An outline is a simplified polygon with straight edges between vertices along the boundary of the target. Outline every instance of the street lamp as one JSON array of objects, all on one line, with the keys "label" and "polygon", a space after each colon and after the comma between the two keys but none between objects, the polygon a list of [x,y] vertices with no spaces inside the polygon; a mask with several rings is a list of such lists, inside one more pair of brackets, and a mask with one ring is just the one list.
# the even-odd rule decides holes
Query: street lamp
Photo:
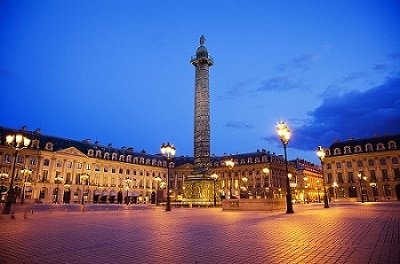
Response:
[{"label": "street lamp", "polygon": [[264,182],[264,196],[266,199],[265,191],[267,188],[268,192],[268,198],[270,198],[271,186],[271,180],[270,169],[266,167],[265,166],[262,170],[265,176],[264,179],[268,176],[268,187],[266,187],[265,179]]},{"label": "street lamp", "polygon": [[213,190],[214,194],[214,206],[216,206],[216,182],[218,178],[218,175],[215,173],[211,175],[211,179],[212,178],[214,182],[214,186]]},{"label": "street lamp", "polygon": [[132,180],[128,177],[127,176],[125,181],[126,183],[126,204],[129,205],[129,191],[130,183]]},{"label": "street lamp", "polygon": [[57,189],[55,202],[56,204],[58,203],[59,189],[59,184],[63,182],[63,178],[59,175],[58,174],[55,178],[55,183],[57,183]]},{"label": "street lamp", "polygon": [[21,196],[21,205],[23,205],[24,204],[25,194],[26,179],[26,175],[28,175],[32,174],[32,170],[31,169],[27,169],[23,168],[22,170],[21,168],[21,173],[23,177],[23,186]]},{"label": "street lamp", "polygon": [[225,161],[225,165],[228,167],[229,171],[230,185],[229,189],[230,195],[229,193],[229,198],[232,198],[232,187],[233,183],[232,170],[235,164],[233,160],[231,159]]},{"label": "street lamp", "polygon": [[84,181],[87,181],[89,179],[89,175],[85,174],[81,174],[83,175],[80,175],[80,179],[82,187],[82,191],[81,206],[81,211],[84,212]]},{"label": "street lamp", "polygon": [[156,206],[158,206],[159,200],[158,202],[159,196],[158,198],[159,187],[162,180],[163,179],[159,176],[154,179],[156,183]]},{"label": "street lamp", "polygon": [[279,122],[276,128],[277,130],[278,135],[283,145],[284,149],[285,160],[286,174],[286,188],[287,192],[286,197],[287,209],[286,213],[288,214],[290,213],[294,213],[291,198],[291,192],[290,187],[289,174],[287,156],[287,145],[290,139],[291,133],[291,132],[287,125],[283,122]]},{"label": "street lamp", "polygon": [[360,189],[361,202],[364,203],[364,199],[362,187],[362,180],[364,179],[365,182],[367,178],[364,175],[363,177],[361,171],[359,171],[358,174],[359,179]]},{"label": "street lamp", "polygon": [[321,162],[322,176],[322,182],[324,189],[324,208],[329,208],[327,193],[325,181],[324,168],[324,164],[325,152],[324,150],[320,145],[317,149],[317,155]]},{"label": "street lamp", "polygon": [[160,148],[161,150],[161,154],[166,157],[167,161],[167,198],[166,211],[171,211],[170,198],[170,183],[169,166],[170,160],[175,156],[176,152],[176,148],[172,145],[170,143],[164,144],[164,142]]},{"label": "street lamp", "polygon": [[15,151],[14,160],[13,164],[11,177],[10,182],[9,189],[7,193],[7,197],[5,205],[2,212],[4,214],[10,214],[11,206],[14,201],[15,203],[15,191],[13,187],[13,180],[14,182],[16,164],[18,153],[21,150],[28,147],[30,143],[30,139],[20,134],[15,134],[17,135],[7,135],[6,138],[6,142],[8,146],[12,147]]}]

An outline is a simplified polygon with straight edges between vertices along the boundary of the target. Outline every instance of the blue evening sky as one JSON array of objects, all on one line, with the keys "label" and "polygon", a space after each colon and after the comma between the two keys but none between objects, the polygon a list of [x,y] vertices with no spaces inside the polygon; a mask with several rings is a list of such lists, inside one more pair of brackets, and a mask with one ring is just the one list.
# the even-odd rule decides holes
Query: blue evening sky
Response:
[{"label": "blue evening sky", "polygon": [[19,128],[26,124],[29,130],[41,128],[43,134],[81,140],[89,138],[104,145],[111,143],[115,147],[125,146],[155,154],[163,142],[169,141],[177,147],[177,155],[193,155],[194,68],[189,62],[199,45],[199,39],[202,34],[207,38],[205,45],[216,63],[210,69],[211,127],[211,153],[217,155],[252,152],[262,148],[280,154],[284,152],[274,129],[278,121],[286,121],[293,133],[288,148],[288,158],[300,157],[318,163],[315,153],[318,144],[327,147],[336,139],[363,138],[379,134],[400,134],[400,2],[387,0],[337,1],[207,1],[154,1],[89,0],[81,1],[16,1],[0,0],[0,83],[1,93],[0,126]]}]

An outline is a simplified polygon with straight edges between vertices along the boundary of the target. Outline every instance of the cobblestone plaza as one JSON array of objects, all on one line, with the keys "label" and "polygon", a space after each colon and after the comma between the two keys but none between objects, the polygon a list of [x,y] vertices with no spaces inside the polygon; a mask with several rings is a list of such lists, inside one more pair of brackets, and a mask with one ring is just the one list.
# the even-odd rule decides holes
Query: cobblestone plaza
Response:
[{"label": "cobblestone plaza", "polygon": [[242,212],[223,211],[219,208],[172,208],[171,212],[166,212],[163,207],[136,205],[88,206],[83,213],[79,211],[79,205],[55,205],[48,208],[44,205],[24,208],[18,204],[14,206],[14,220],[8,215],[0,215],[0,263],[7,263],[244,263],[400,263],[400,202],[392,203],[353,203],[331,204],[329,209],[324,209],[322,204],[303,204],[294,206],[295,215],[282,212]]}]

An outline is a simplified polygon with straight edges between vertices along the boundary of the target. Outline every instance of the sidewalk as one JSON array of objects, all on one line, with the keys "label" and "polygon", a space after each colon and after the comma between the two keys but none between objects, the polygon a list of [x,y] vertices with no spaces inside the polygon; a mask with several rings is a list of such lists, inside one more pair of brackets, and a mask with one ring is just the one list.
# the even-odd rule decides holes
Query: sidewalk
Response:
[{"label": "sidewalk", "polygon": [[294,205],[295,214],[256,212],[237,212],[223,211],[219,208],[172,208],[172,212],[167,212],[161,207],[144,207],[139,210],[135,206],[129,209],[77,212],[65,211],[36,211],[32,214],[17,211],[13,220],[7,215],[0,215],[0,263],[194,263],[388,263],[400,263],[400,203],[350,203],[348,204],[330,204],[331,208],[324,209],[322,204]]}]

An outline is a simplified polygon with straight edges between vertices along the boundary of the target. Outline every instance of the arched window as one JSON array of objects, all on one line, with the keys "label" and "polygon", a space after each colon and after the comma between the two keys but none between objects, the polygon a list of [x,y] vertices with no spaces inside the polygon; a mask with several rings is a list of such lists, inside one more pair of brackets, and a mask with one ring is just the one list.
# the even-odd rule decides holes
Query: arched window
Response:
[{"label": "arched window", "polygon": [[340,155],[341,154],[341,150],[339,148],[335,148],[334,151],[334,155]]},{"label": "arched window", "polygon": [[96,150],[96,158],[101,158],[102,157],[102,153],[101,150]]},{"label": "arched window", "polygon": [[344,149],[344,154],[351,154],[351,147],[349,146],[345,146]]},{"label": "arched window", "polygon": [[373,151],[373,147],[371,143],[369,143],[365,145],[365,148],[366,152],[370,152]]},{"label": "arched window", "polygon": [[362,152],[362,147],[358,145],[358,146],[355,147],[354,150],[355,153],[359,153]]},{"label": "arched window", "polygon": [[53,150],[53,148],[54,144],[50,142],[47,142],[45,148],[47,150]]},{"label": "arched window", "polygon": [[388,148],[391,149],[397,149],[396,142],[392,141],[391,140],[388,144]]},{"label": "arched window", "polygon": [[94,150],[93,149],[89,149],[88,151],[88,155],[89,157],[93,157],[94,155]]},{"label": "arched window", "polygon": [[377,150],[384,150],[385,148],[383,143],[378,143],[377,146]]}]

